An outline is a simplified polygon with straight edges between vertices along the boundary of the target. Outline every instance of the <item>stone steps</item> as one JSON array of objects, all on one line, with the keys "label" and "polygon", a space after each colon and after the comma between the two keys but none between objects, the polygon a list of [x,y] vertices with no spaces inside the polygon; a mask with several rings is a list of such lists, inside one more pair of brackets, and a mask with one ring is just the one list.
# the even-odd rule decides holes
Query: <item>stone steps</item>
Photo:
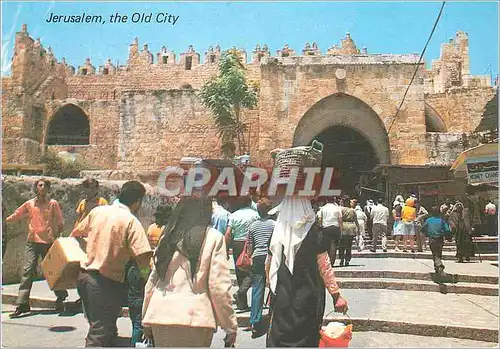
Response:
[{"label": "stone steps", "polygon": [[[352,258],[397,258],[420,259],[433,259],[431,251],[419,252],[412,253],[410,252],[395,252],[390,250],[387,252],[376,252],[364,251],[360,252],[354,251],[352,253]],[[481,259],[484,261],[498,261],[498,253],[493,254],[481,254]],[[443,252],[442,260],[456,260],[455,253],[451,252]],[[476,252],[476,256],[471,259],[479,260],[479,256]]]},{"label": "stone steps", "polygon": [[[456,252],[456,246],[454,245],[450,245],[446,246],[447,245],[443,246],[443,252]],[[369,244],[368,245],[365,241],[364,247],[364,251],[372,249],[373,245],[371,243]],[[395,248],[395,244],[393,243],[388,243],[387,245],[387,249],[390,250],[394,250]],[[378,245],[377,243],[377,250],[381,250],[382,246],[380,242]],[[353,251],[357,250],[357,245],[356,247],[353,243],[352,249]],[[430,250],[429,246],[428,248],[427,246],[426,251],[430,251]]]},{"label": "stone steps", "polygon": [[[338,278],[353,279],[357,278],[368,279],[406,279],[428,281],[434,281],[434,273],[430,272],[429,273],[419,272],[398,271],[386,270],[351,270],[339,269],[335,268],[335,276]],[[453,277],[456,282],[465,283],[470,283],[494,285],[498,285],[499,280],[498,276],[485,276],[477,275],[457,274],[453,274]]]},{"label": "stone steps", "polygon": [[[444,293],[471,294],[487,296],[498,296],[498,285],[478,283],[438,283],[431,281],[424,280],[372,278],[344,278],[338,277],[337,280],[341,289],[384,289],[389,290],[412,291],[437,292]],[[450,278],[454,278],[452,274]]]},{"label": "stone steps", "polygon": [[[330,322],[342,322],[347,324],[351,323],[355,332],[365,332],[370,331],[425,336],[454,338],[463,339],[467,339],[494,343],[498,342],[498,330],[490,328],[450,325],[445,324],[441,325],[400,321],[394,321],[387,319],[377,319],[366,317],[352,317],[347,318],[341,314],[333,315],[325,312],[324,325],[326,325]],[[36,297],[30,297],[30,303],[32,308],[54,308],[55,299]],[[239,327],[248,327],[250,314],[247,312],[236,313]],[[80,308],[76,310],[73,302],[65,302],[65,310],[68,314],[81,312]],[[16,296],[2,294],[2,304],[15,304]],[[129,311],[127,307],[123,307],[120,316],[123,317],[129,317]],[[265,308],[263,314],[264,318],[268,318],[268,309]]]},{"label": "stone steps", "polygon": [[[424,324],[424,323],[405,322],[359,317],[351,317],[347,320],[345,316],[326,316],[324,319],[324,326],[331,322],[339,322],[353,325],[354,332],[381,332],[411,335],[465,339],[474,340],[485,342],[498,343],[498,330],[475,327],[471,327],[447,325]],[[249,314],[240,314],[238,317],[238,325],[241,327],[247,327],[249,324]]]}]

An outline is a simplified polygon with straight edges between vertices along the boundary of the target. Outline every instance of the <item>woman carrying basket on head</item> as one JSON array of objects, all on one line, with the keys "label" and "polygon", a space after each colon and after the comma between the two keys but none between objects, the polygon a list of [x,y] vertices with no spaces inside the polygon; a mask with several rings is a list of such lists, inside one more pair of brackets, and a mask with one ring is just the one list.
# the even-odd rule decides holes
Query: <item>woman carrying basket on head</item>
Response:
[{"label": "woman carrying basket on head", "polygon": [[320,227],[316,225],[315,213],[309,199],[295,196],[286,196],[279,205],[271,211],[277,212],[278,216],[270,244],[270,256],[267,267],[270,288],[273,295],[271,315],[271,326],[267,340],[267,347],[318,347],[320,339],[320,333],[325,307],[325,287],[332,297],[337,312],[347,312],[347,302],[341,297],[328,254],[330,242],[328,237],[323,236]]},{"label": "woman carrying basket on head", "polygon": [[321,234],[321,228],[315,224],[315,214],[309,200],[295,197],[286,197],[278,207],[278,217],[271,241],[270,250],[272,257],[270,262],[269,275],[270,288],[274,296],[272,302],[271,327],[267,342],[267,347],[318,347],[320,338],[320,333],[325,307],[325,287],[332,296],[336,312],[347,312],[347,303],[341,296],[329,258],[328,253],[330,241]]}]

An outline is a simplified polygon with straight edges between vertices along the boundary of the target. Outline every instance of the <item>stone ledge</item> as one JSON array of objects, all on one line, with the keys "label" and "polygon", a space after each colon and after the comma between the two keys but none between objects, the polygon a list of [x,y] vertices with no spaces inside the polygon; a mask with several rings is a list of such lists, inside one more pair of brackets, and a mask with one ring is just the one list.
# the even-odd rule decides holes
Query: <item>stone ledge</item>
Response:
[{"label": "stone ledge", "polygon": [[439,292],[444,294],[448,293],[467,294],[471,294],[485,296],[498,296],[498,286],[487,284],[470,284],[436,283],[431,281],[400,279],[385,279],[375,278],[371,279],[363,278],[364,279],[359,278],[349,279],[337,277],[337,281],[342,289],[382,289],[391,290],[412,291],[435,292]]},{"label": "stone ledge", "polygon": [[[376,278],[389,279],[409,279],[418,280],[433,281],[433,277],[434,273],[397,271],[383,270],[344,270],[335,268],[335,274],[337,278],[361,278],[372,279]],[[477,283],[493,285],[498,285],[498,276],[469,275],[465,274],[453,274],[453,276],[457,282],[473,283]]]},{"label": "stone ledge", "polygon": [[[433,259],[431,252],[417,252],[413,253],[409,252],[406,253],[402,252],[369,252],[364,251],[362,252],[352,252],[352,258],[396,258],[419,259]],[[498,254],[481,254],[481,259],[484,261],[498,261]],[[454,253],[452,254],[444,252],[441,260],[455,260],[456,258]],[[477,254],[476,257],[471,258],[479,261],[479,257]]]}]

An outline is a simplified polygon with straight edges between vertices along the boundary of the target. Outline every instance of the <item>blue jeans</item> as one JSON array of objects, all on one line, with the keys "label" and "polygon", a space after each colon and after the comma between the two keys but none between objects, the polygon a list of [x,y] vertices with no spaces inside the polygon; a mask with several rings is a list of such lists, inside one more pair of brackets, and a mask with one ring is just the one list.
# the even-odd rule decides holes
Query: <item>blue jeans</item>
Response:
[{"label": "blue jeans", "polygon": [[131,343],[132,347],[135,347],[135,343],[140,342],[142,342],[143,333],[142,320],[142,309],[129,309],[129,313],[130,319],[132,323],[132,332]]},{"label": "blue jeans", "polygon": [[266,256],[257,256],[253,258],[252,267],[252,296],[251,305],[250,324],[253,326],[257,324],[262,321],[262,316],[264,300],[266,278],[265,277],[265,264]]}]

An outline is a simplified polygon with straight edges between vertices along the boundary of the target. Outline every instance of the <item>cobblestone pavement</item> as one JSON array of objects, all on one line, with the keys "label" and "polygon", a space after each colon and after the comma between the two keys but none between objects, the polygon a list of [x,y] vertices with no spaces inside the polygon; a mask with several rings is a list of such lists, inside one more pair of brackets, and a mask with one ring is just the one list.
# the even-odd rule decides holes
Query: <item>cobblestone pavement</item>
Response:
[{"label": "cobblestone pavement", "polygon": [[[8,313],[14,310],[14,306],[4,305],[2,311],[2,346],[10,347],[83,347],[84,341],[88,326],[82,314],[66,317],[51,313],[47,311],[31,316],[15,319],[8,319]],[[432,337],[375,332],[355,332],[350,347],[495,347],[497,343],[492,343],[452,338]],[[250,333],[239,330],[236,347],[243,347],[258,348],[265,347],[265,337],[251,339]],[[122,347],[127,345],[131,332],[131,326],[129,320],[121,317],[118,321],[119,333]],[[224,335],[223,331],[218,331],[214,336],[212,348],[222,348]]]}]

